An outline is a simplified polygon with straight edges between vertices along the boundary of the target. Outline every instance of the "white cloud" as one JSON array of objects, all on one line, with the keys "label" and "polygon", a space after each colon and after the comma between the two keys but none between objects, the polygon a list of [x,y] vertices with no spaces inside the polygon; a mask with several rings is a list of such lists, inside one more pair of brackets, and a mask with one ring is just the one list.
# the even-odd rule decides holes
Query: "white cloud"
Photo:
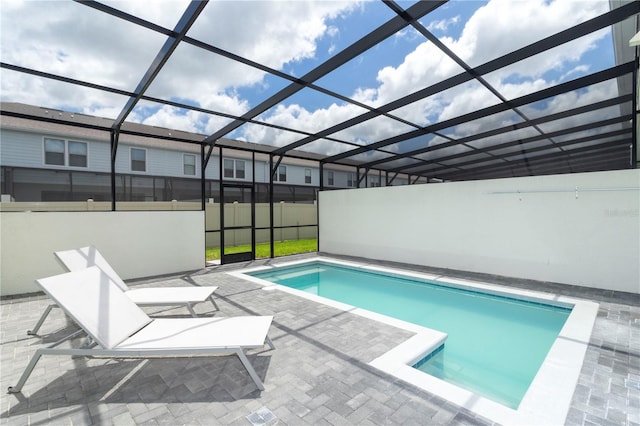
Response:
[{"label": "white cloud", "polygon": [[[1,56],[3,61],[132,91],[164,42],[165,37],[93,10],[76,2],[31,2],[2,0]],[[323,38],[337,39],[341,34],[333,19],[360,9],[361,5],[354,2],[251,2],[239,2],[210,2],[190,32],[190,36],[277,69],[284,69],[316,56],[318,43]],[[473,67],[607,11],[608,1],[492,0],[477,10],[465,24],[459,16],[432,22],[427,26],[433,31],[446,31],[453,24],[465,25],[459,37],[441,37],[442,41]],[[149,89],[148,95],[181,100],[207,108],[239,115],[249,110],[255,101],[241,96],[248,88],[268,94],[280,88],[268,86],[262,72],[182,43]],[[353,89],[353,99],[377,107],[456,74],[463,70],[432,44],[426,41],[418,45],[398,66],[381,66],[377,73],[377,84]],[[565,78],[587,71],[588,64],[580,63],[581,58],[609,31],[604,30],[487,76],[495,87],[509,99],[539,90]],[[2,99],[46,106],[73,105],[86,113],[118,114],[124,102],[123,97],[53,82],[2,70]],[[415,103],[394,112],[420,125],[454,117],[496,102],[496,98],[473,81]],[[361,108],[339,102],[317,110],[289,103],[264,114],[262,120],[312,133],[364,112]],[[133,114],[131,119],[159,126],[211,133],[227,123],[228,119],[163,107],[148,114]],[[152,8],[145,2],[114,2],[110,4],[168,27],[173,26],[186,6],[186,1],[155,1]],[[408,131],[404,124],[379,119],[342,132],[340,138],[369,143]],[[303,136],[260,126],[242,126],[241,137],[252,142],[282,146]],[[494,124],[486,120],[455,130],[464,133]],[[407,36],[416,32],[411,30],[398,34]],[[555,80],[548,76],[549,71],[555,71]],[[324,148],[326,144],[315,144],[317,149]],[[329,43],[330,54],[336,45]]]},{"label": "white cloud", "polygon": [[[22,75],[12,71],[2,70],[1,75],[2,88],[1,92],[3,101],[20,102],[33,105],[81,112],[86,114],[109,118],[115,118],[126,103],[126,98],[121,96],[97,90],[78,87],[65,83],[47,80],[42,78]],[[77,103],[79,98],[84,99],[83,103]]]},{"label": "white cloud", "polygon": [[115,0],[101,1],[112,7],[154,23],[172,29],[174,28],[180,18],[187,8],[190,2],[189,0],[158,0],[154,1],[153,7],[149,7],[149,3],[145,1],[133,0],[135,1]]},{"label": "white cloud", "polygon": [[493,87],[501,93],[506,99],[513,99],[535,92],[539,91],[556,84],[558,82],[552,81],[548,81],[541,78],[534,79],[529,79],[516,83],[512,83],[500,81],[493,81]]},{"label": "white cloud", "polygon": [[[604,82],[588,87],[586,91],[568,93],[557,96],[549,101],[544,110],[545,114],[549,114],[558,113],[582,106],[594,103],[601,100],[611,98],[613,93],[617,93],[617,82],[613,80]],[[607,108],[594,111],[574,116],[566,117],[560,120],[544,124],[544,131],[550,131],[558,130],[561,128],[576,127],[591,122],[605,120],[614,117],[619,114],[619,106]],[[525,108],[524,111],[534,117],[542,115],[540,111],[531,111]]]},{"label": "white cloud", "polygon": [[[615,81],[607,81],[586,88],[583,92],[571,92],[556,96],[543,105],[521,107],[520,110],[531,119],[562,112],[609,98],[617,90]],[[579,126],[588,123],[615,117],[619,112],[619,106],[607,108],[567,117],[554,121],[543,123],[538,126],[545,132],[552,132],[557,130]],[[496,115],[493,120],[478,120],[460,125],[447,134],[454,138],[459,138],[488,130],[522,122],[511,110]],[[532,127],[526,127],[514,133],[505,133],[472,142],[473,147],[480,148],[540,134]],[[554,138],[555,142],[599,133],[620,128],[619,124],[602,129],[589,130],[576,134]],[[543,141],[525,145],[525,148],[551,142]],[[430,157],[441,156],[443,151],[431,152]]]},{"label": "white cloud", "polygon": [[470,82],[461,87],[457,87],[448,93],[444,101],[448,103],[444,105],[439,116],[439,121],[445,120],[463,115],[498,103],[499,99],[484,87],[478,83]]},{"label": "white cloud", "polygon": [[564,80],[573,75],[578,74],[584,74],[588,72],[590,68],[590,66],[586,64],[582,64],[584,65],[579,65],[568,71],[560,77],[560,80]]},{"label": "white cloud", "polygon": [[418,88],[426,87],[462,71],[460,67],[451,59],[445,55],[433,44],[428,41],[417,46],[415,50],[406,56],[402,64],[397,67],[387,66],[378,72],[377,78],[380,83],[375,101],[375,106],[381,105],[413,92]]},{"label": "white cloud", "polygon": [[211,2],[195,24],[189,35],[247,58],[264,64],[276,69],[282,69],[285,64],[314,57],[318,40],[325,36],[334,37],[338,35],[339,31],[336,26],[327,24],[327,21],[354,10],[358,6],[357,2],[320,1],[312,2],[273,2],[261,1],[251,2],[248,8],[246,2],[235,1],[231,2]]},{"label": "white cloud", "polygon": [[132,90],[137,82],[142,76],[164,40],[161,36],[76,3],[63,1],[45,2],[21,2],[9,11],[3,8],[1,16],[2,22],[2,35],[1,40],[3,61],[92,82],[128,90]]},{"label": "white cloud", "polygon": [[[340,105],[334,103],[326,108],[322,108],[310,111],[299,105],[279,105],[266,117],[261,117],[266,121],[272,124],[283,126],[306,132],[313,133],[317,132],[325,128],[365,112],[365,110],[359,107],[350,104]],[[243,139],[247,140],[277,146],[282,146],[300,139],[306,136],[297,133],[285,132],[272,128],[262,129],[261,126],[249,125],[244,127]]]},{"label": "white cloud", "polygon": [[401,40],[403,39],[412,41],[423,37],[416,29],[411,26],[408,26],[394,34],[394,38],[397,40]]},{"label": "white cloud", "polygon": [[198,116],[200,113],[193,111],[188,111],[184,114],[179,113],[178,109],[165,105],[164,105],[154,114],[147,118],[142,120],[143,124],[173,129],[177,129],[192,132],[197,132],[198,130],[195,124],[198,120]]},{"label": "white cloud", "polygon": [[[542,0],[493,0],[477,10],[465,25],[464,29],[459,39],[451,42],[452,49],[471,65],[475,66],[565,29],[608,11],[608,1],[578,1],[556,0],[550,2]],[[575,58],[583,53],[587,46],[583,45],[576,48],[559,47],[560,54],[555,57],[554,62]],[[546,61],[544,66],[550,65]]]},{"label": "white cloud", "polygon": [[[1,43],[2,61],[112,87],[133,91],[167,37],[70,1],[2,1]],[[199,17],[189,34],[227,50],[277,69],[315,55],[317,42],[324,36],[336,37],[338,33],[336,26],[327,25],[327,21],[358,8],[357,2],[320,2],[253,2],[249,8],[246,2],[210,2]],[[231,114],[240,114],[249,108],[249,101],[238,96],[235,90],[248,87],[265,90],[264,72],[231,61],[183,43],[176,50],[148,91],[149,96],[184,99],[206,108],[220,109]],[[55,84],[29,83],[33,78],[17,75],[6,80],[4,71],[1,89],[3,101],[16,101],[50,106],[73,105],[80,109],[98,110],[100,102],[108,102],[99,108],[103,111],[119,110],[122,102],[113,103],[111,95],[85,96],[86,90],[69,86],[61,99]],[[113,1],[110,5],[172,29],[188,4],[185,0],[155,1],[152,7],[141,1]],[[175,117],[176,127],[183,125],[184,117],[171,109],[163,108],[157,112],[156,122],[170,124],[170,117]]]},{"label": "white cloud", "polygon": [[428,24],[426,28],[430,31],[440,31],[445,32],[452,25],[457,24],[460,20],[460,16],[458,15],[451,18],[433,21]]},{"label": "white cloud", "polygon": [[[518,1],[506,0],[493,0],[478,9],[465,25],[460,38],[442,37],[442,41],[467,62],[477,65],[519,48],[607,11],[607,2],[585,2],[557,0],[550,2],[539,0]],[[460,72],[463,70],[431,43],[425,41],[407,55],[401,65],[382,67],[377,74],[378,86],[358,88],[353,94],[354,99],[376,107],[387,103]],[[536,91],[557,83],[543,78],[547,72],[561,70],[569,65],[574,72],[583,71],[586,65],[578,63],[584,53],[594,48],[594,44],[606,34],[605,30],[564,45],[490,75],[490,82],[508,99]],[[499,102],[498,98],[476,82],[472,81],[402,108],[393,112],[404,118],[422,125],[455,117]],[[347,131],[340,132],[340,136],[356,141],[371,142],[406,131],[401,123],[394,125],[384,125],[379,132],[361,125],[358,133]],[[456,137],[501,126],[502,115],[456,127]],[[296,126],[302,117],[280,113],[277,120],[284,125]],[[445,29],[447,24],[455,23],[453,17],[449,21],[432,22],[432,29]],[[321,116],[322,109],[312,113],[309,117]],[[517,80],[510,80],[511,76],[517,76]],[[513,19],[519,16],[527,19]]]},{"label": "white cloud", "polygon": [[[280,70],[286,65],[315,55],[317,42],[324,36],[335,38],[339,35],[339,28],[325,24],[327,20],[352,10],[358,5],[353,2],[255,2],[248,10],[243,2],[213,2],[209,4],[194,26],[189,35],[220,47],[231,52]],[[263,72],[212,54],[204,54],[197,48],[182,44],[176,51],[149,90],[150,95],[160,97],[176,96],[194,100],[202,107],[235,115],[240,115],[250,109],[249,101],[238,96],[235,89],[250,87],[257,90],[270,89],[264,86]],[[300,139],[299,135],[283,132],[273,129],[261,129],[257,126],[245,126],[243,138],[254,142],[281,145]],[[229,121],[213,117],[200,130],[211,134]],[[292,113],[292,120],[296,122],[292,127],[300,128],[306,114],[297,115]],[[242,26],[232,19],[220,20],[220,16],[242,18]],[[271,121],[279,125],[281,120],[276,112]],[[176,115],[176,123],[184,124],[181,115]],[[169,121],[163,115],[162,122]],[[321,129],[316,125],[315,130]],[[173,110],[160,113],[165,114]]]}]

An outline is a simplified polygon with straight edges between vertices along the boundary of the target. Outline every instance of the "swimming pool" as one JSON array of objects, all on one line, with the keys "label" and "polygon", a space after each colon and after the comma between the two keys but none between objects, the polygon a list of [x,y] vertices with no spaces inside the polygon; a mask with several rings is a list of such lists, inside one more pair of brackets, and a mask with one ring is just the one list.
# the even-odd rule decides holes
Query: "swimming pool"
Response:
[{"label": "swimming pool", "polygon": [[[280,291],[288,293],[412,332],[413,336],[374,359],[367,361],[369,365],[399,379],[500,424],[563,424],[569,410],[598,310],[598,304],[590,301],[526,289],[519,289],[474,281],[457,279],[443,275],[433,275],[384,266],[375,261],[361,260],[346,261],[324,256],[316,256],[312,258],[294,261],[280,260],[270,261],[269,265],[257,266],[238,271],[230,271],[229,274],[261,285],[265,291]],[[297,267],[318,263],[326,265],[338,265],[379,275],[406,278],[417,285],[428,281],[443,287],[452,287],[468,291],[475,297],[490,295],[500,296],[508,302],[514,299],[526,301],[536,309],[547,305],[559,307],[569,315],[547,354],[542,364],[517,408],[496,402],[497,396],[485,397],[467,385],[467,389],[413,367],[433,353],[437,355],[439,346],[451,348],[451,337],[441,331],[375,312],[355,301],[345,303],[315,294],[317,289],[310,287],[305,290],[296,289],[253,276],[257,273],[273,272],[285,279],[292,278],[302,270]]]},{"label": "swimming pool", "polygon": [[512,408],[516,409],[572,310],[568,308],[447,286],[441,284],[318,262],[303,265],[252,273],[255,277],[448,333],[445,343],[413,366],[434,376],[472,391]]}]

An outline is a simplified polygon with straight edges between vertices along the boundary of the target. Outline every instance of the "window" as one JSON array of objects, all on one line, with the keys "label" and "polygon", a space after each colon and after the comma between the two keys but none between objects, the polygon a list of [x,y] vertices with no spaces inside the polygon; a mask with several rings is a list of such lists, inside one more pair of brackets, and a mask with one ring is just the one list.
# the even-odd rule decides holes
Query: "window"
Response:
[{"label": "window", "polygon": [[334,172],[332,171],[328,171],[328,184],[329,186],[333,186],[334,184]]},{"label": "window", "polygon": [[277,175],[277,181],[282,182],[286,182],[287,178],[287,170],[286,166],[280,165],[282,166],[279,166]]},{"label": "window", "polygon": [[87,167],[87,144],[82,142],[70,141],[68,142],[69,154],[69,166],[80,167]]},{"label": "window", "polygon": [[234,176],[234,160],[226,159],[224,161],[224,172],[223,176],[226,178],[233,178]]},{"label": "window", "polygon": [[244,179],[245,177],[245,162],[240,160],[236,160],[235,163],[235,170],[236,176],[234,176],[238,179]]},{"label": "window", "polygon": [[307,184],[311,184],[312,182],[311,173],[311,169],[306,168],[305,171],[305,183]]},{"label": "window", "polygon": [[67,141],[62,139],[44,138],[44,152],[45,164],[50,165],[81,167],[87,167],[87,143],[74,141]]},{"label": "window", "polygon": [[146,171],[146,150],[142,149],[135,148],[131,148],[130,152],[131,158],[131,170],[134,171],[142,171],[142,172]]},{"label": "window", "polygon": [[228,178],[245,179],[245,161],[242,160],[224,159],[224,166],[223,177]]},{"label": "window", "polygon": [[183,154],[183,174],[186,175],[195,176],[196,172],[196,156],[191,154]]},{"label": "window", "polygon": [[353,173],[348,173],[347,181],[347,185],[348,187],[352,187],[356,186],[354,184],[355,177]]},{"label": "window", "polygon": [[65,140],[51,139],[46,138],[44,141],[45,151],[45,164],[54,165],[65,165]]}]

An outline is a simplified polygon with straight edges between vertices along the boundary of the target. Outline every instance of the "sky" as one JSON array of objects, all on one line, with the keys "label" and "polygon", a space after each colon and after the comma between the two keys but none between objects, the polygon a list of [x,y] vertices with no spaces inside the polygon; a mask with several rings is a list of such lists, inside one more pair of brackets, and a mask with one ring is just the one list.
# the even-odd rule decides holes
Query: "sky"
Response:
[{"label": "sky", "polygon": [[[0,7],[0,32],[1,61],[133,92],[167,37],[68,0],[44,1],[1,0]],[[187,35],[294,77],[302,76],[396,15],[380,1],[210,1]],[[469,66],[478,65],[608,11],[608,0],[523,0],[451,1],[422,18],[420,22]],[[378,107],[461,72],[462,68],[411,27],[402,30],[314,83],[371,107]],[[147,95],[240,116],[289,84],[286,80],[182,42],[150,86]],[[485,76],[488,82],[508,100],[615,65],[610,29],[605,29]],[[112,118],[118,116],[128,98],[1,69],[0,99]],[[364,113],[366,109],[310,89],[303,89],[292,97],[259,115],[256,120],[312,133]],[[474,80],[391,112],[422,127],[500,102],[498,98]],[[126,120],[210,135],[229,123],[230,119],[141,101]],[[126,0],[103,3],[172,30],[189,3],[182,0],[140,1]],[[383,116],[331,135],[337,139],[366,145],[416,128]],[[612,83],[598,85],[522,109],[527,114],[537,116],[602,99],[617,89]],[[305,135],[253,124],[243,124],[226,137],[281,147],[300,139]],[[515,113],[504,113],[486,120],[464,124],[442,131],[443,136],[457,138],[483,130],[522,121]],[[304,148],[332,155],[354,147],[317,141]],[[447,139],[433,135],[387,149],[398,151],[439,143]],[[414,2],[397,2],[405,9]]]}]

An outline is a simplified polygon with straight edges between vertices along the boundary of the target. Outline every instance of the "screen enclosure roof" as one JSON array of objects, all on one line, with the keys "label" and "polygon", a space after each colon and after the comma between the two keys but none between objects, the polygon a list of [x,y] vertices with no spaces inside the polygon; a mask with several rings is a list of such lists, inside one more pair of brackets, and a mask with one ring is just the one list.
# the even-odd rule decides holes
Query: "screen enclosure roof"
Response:
[{"label": "screen enclosure roof", "polygon": [[2,115],[105,130],[115,135],[127,133],[192,144],[216,145],[340,164],[447,181],[635,168],[637,155],[635,132],[637,54],[628,41],[636,34],[640,2],[551,0],[302,2],[294,1],[120,1],[106,2],[65,0],[57,2],[21,1],[2,3],[1,16]]}]

